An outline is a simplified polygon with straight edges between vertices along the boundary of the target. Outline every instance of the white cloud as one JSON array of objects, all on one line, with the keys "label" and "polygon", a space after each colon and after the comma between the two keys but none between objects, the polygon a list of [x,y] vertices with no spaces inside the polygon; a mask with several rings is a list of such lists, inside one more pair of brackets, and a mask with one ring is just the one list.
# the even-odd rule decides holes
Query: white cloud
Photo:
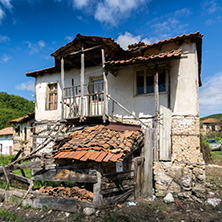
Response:
[{"label": "white cloud", "polygon": [[74,36],[66,36],[65,39],[66,40],[69,42],[73,40],[74,38]]},{"label": "white cloud", "polygon": [[128,49],[128,45],[132,44],[137,43],[140,41],[144,42],[145,44],[149,44],[155,41],[159,41],[155,38],[149,38],[151,39],[146,38],[142,38],[140,35],[136,36],[135,36],[128,32],[125,32],[125,34],[119,35],[117,39],[117,43],[121,45],[120,46],[124,49]]},{"label": "white cloud", "polygon": [[0,43],[4,43],[10,41],[10,38],[8,36],[4,36],[0,35]]},{"label": "white cloud", "polygon": [[207,12],[208,14],[212,14],[216,12],[217,11],[222,9],[222,7],[219,6],[217,2],[217,0],[206,0],[202,2],[202,7],[206,13]]},{"label": "white cloud", "polygon": [[72,0],[73,4],[73,7],[76,7],[78,9],[82,9],[82,8],[87,6],[88,5],[90,0]]},{"label": "white cloud", "polygon": [[11,58],[11,56],[4,54],[1,59],[1,63],[3,64],[8,62]]},{"label": "white cloud", "polygon": [[0,0],[0,2],[4,7],[8,9],[12,9],[12,7],[11,0]]},{"label": "white cloud", "polygon": [[96,7],[95,13],[94,15],[95,19],[101,22],[108,23],[114,26],[117,24],[118,20],[122,18],[126,18],[130,16],[131,11],[137,8],[140,4],[144,2],[146,0],[111,0],[113,1],[108,0],[104,0],[104,1],[98,3]]},{"label": "white cloud", "polygon": [[40,48],[44,48],[45,46],[45,42],[41,40],[37,43]]},{"label": "white cloud", "polygon": [[5,12],[3,11],[1,7],[0,8],[0,25],[2,21],[5,16]]},{"label": "white cloud", "polygon": [[191,10],[187,8],[183,8],[183,9],[178,10],[174,12],[174,16],[179,17],[186,17],[192,14]]},{"label": "white cloud", "polygon": [[209,78],[205,79],[202,87],[200,88],[199,97],[200,111],[201,115],[206,115],[216,113],[222,113],[222,93],[221,89],[222,83],[222,72],[220,72],[214,75]]},{"label": "white cloud", "polygon": [[19,90],[25,90],[34,92],[35,90],[35,85],[33,81],[31,80],[27,82],[24,82],[16,86],[16,89]]},{"label": "white cloud", "polygon": [[36,43],[32,43],[29,41],[24,41],[25,45],[26,43],[27,45],[30,50],[29,54],[31,55],[34,54],[38,53],[38,52],[46,46],[46,43],[42,40],[41,40]]}]

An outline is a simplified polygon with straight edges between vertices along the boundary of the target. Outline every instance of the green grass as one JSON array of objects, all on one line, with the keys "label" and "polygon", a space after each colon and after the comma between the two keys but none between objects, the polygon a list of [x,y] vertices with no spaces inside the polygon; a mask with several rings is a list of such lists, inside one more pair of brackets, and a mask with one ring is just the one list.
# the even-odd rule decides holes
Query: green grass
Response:
[{"label": "green grass", "polygon": [[211,151],[210,156],[211,154],[211,158],[214,164],[222,164],[222,151]]},{"label": "green grass", "polygon": [[21,222],[22,220],[23,219],[19,217],[19,216],[12,212],[8,212],[10,211],[4,209],[0,209],[0,220],[2,221],[6,221]]}]

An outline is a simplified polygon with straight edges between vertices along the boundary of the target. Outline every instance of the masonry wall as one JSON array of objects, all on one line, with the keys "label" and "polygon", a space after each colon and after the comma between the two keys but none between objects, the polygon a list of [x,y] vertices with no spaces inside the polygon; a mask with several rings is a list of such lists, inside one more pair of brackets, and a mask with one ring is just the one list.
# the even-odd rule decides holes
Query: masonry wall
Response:
[{"label": "masonry wall", "polygon": [[[13,152],[14,156],[22,147],[24,151],[23,155],[24,154],[27,154],[31,152],[33,144],[33,138],[31,137],[32,133],[31,129],[32,123],[35,121],[33,120],[28,122],[22,123],[15,123],[13,129],[13,148],[14,146]],[[15,130],[19,127],[20,128],[19,132]],[[25,133],[25,128],[26,130],[26,136]]]}]

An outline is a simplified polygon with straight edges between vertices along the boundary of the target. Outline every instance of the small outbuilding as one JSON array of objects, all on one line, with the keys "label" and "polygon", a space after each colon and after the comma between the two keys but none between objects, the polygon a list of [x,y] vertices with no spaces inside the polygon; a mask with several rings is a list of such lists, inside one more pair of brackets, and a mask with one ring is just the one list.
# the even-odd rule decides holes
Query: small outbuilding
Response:
[{"label": "small outbuilding", "polygon": [[3,155],[12,155],[13,153],[13,138],[12,140],[13,132],[13,127],[9,127],[5,128],[1,130],[0,131],[0,154]]}]

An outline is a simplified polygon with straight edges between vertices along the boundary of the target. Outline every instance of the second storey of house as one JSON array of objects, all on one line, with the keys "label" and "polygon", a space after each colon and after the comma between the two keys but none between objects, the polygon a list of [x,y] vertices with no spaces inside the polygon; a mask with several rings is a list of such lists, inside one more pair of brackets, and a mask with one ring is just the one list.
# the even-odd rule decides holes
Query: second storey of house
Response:
[{"label": "second storey of house", "polygon": [[[131,45],[128,50],[124,51],[114,42],[107,38],[79,36],[70,43],[62,47],[52,54],[55,58],[55,66],[50,68],[28,73],[27,76],[32,76],[36,78],[36,111],[36,121],[68,119],[88,117],[115,116],[121,118],[132,118],[130,113],[144,120],[155,115],[156,106],[162,105],[172,110],[173,115],[190,115],[199,116],[198,99],[198,88],[200,84],[201,51],[202,37],[199,33],[186,35],[179,36],[149,45],[142,43]],[[95,42],[91,38],[98,38]]]}]

